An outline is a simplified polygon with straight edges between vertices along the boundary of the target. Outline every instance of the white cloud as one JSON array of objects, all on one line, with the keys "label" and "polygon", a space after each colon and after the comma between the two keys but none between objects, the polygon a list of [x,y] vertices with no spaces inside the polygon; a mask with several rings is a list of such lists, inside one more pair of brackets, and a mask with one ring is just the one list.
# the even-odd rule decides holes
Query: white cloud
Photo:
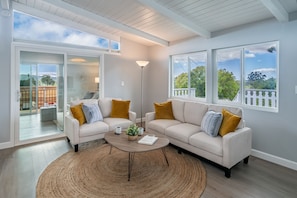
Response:
[{"label": "white cloud", "polygon": [[97,36],[73,30],[64,26],[44,20],[34,18],[24,14],[19,14],[15,20],[16,25],[14,31],[14,38],[23,39],[45,41],[59,42],[80,45],[91,46],[95,47],[99,47],[98,40]]},{"label": "white cloud", "polygon": [[276,69],[274,68],[260,68],[253,70],[253,72],[257,72],[266,73],[276,72]]},{"label": "white cloud", "polygon": [[255,56],[255,54],[249,53],[244,55],[246,56],[244,57],[249,58],[254,58]]}]

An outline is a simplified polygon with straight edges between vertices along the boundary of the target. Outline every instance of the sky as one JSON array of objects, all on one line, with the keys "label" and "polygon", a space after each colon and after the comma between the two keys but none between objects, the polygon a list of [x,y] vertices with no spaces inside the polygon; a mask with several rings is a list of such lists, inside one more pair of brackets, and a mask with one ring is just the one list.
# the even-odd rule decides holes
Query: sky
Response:
[{"label": "sky", "polygon": [[[109,40],[102,37],[97,36],[83,32],[61,25],[45,20],[35,17],[19,12],[14,11],[14,28],[13,37],[17,39],[33,40],[42,41],[60,42],[64,43],[96,47],[104,48],[108,48],[109,44]],[[119,49],[119,42],[112,42],[112,49]]]}]

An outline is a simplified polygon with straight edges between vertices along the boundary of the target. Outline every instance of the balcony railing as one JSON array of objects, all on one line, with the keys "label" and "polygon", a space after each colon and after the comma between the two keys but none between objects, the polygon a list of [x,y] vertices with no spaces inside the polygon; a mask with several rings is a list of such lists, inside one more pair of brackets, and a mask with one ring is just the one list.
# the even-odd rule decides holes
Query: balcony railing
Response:
[{"label": "balcony railing", "polygon": [[[244,98],[244,102],[246,105],[263,107],[276,108],[277,106],[277,95],[276,90],[258,89],[246,89],[245,91]],[[181,97],[195,97],[195,88],[191,88],[189,94],[189,89],[185,88],[180,88],[182,89],[174,89],[173,93],[175,94],[172,96]],[[234,102],[240,102],[240,92],[239,92],[233,101]]]},{"label": "balcony railing", "polygon": [[276,108],[277,106],[277,95],[276,90],[257,89],[249,89],[245,90],[245,104],[253,106],[265,107]]},{"label": "balcony railing", "polygon": [[195,97],[196,88],[189,88],[191,89],[185,88],[180,88],[178,89],[174,89],[174,96],[181,97]]},{"label": "balcony railing", "polygon": [[36,87],[25,86],[21,86],[20,89],[21,94],[20,105],[20,110],[37,109],[38,109],[46,104],[55,104],[56,102],[56,93],[57,87],[53,86],[38,86],[36,91]]}]

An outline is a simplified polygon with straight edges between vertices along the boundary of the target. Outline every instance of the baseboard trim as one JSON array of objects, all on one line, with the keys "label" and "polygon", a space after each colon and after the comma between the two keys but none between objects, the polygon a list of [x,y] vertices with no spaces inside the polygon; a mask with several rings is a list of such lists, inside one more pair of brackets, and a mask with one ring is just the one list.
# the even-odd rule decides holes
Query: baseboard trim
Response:
[{"label": "baseboard trim", "polygon": [[5,143],[0,143],[0,149],[5,149],[10,148],[14,146],[12,142],[3,142]]},{"label": "baseboard trim", "polygon": [[292,161],[282,158],[266,153],[263,152],[258,150],[252,149],[251,155],[264,160],[280,165],[297,171],[297,162]]}]

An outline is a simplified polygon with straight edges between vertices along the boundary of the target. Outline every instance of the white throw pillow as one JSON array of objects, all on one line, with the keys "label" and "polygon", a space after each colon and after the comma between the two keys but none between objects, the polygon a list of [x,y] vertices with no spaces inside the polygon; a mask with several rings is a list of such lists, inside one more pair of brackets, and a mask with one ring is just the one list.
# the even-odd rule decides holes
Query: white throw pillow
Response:
[{"label": "white throw pillow", "polygon": [[82,108],[86,119],[88,124],[91,123],[98,121],[102,121],[103,119],[101,112],[99,108],[98,104],[94,104],[94,103],[92,104],[83,104]]},{"label": "white throw pillow", "polygon": [[215,137],[217,136],[222,122],[223,116],[221,112],[208,111],[204,116],[201,123],[201,127],[202,131],[203,131],[209,135],[213,137]]}]

